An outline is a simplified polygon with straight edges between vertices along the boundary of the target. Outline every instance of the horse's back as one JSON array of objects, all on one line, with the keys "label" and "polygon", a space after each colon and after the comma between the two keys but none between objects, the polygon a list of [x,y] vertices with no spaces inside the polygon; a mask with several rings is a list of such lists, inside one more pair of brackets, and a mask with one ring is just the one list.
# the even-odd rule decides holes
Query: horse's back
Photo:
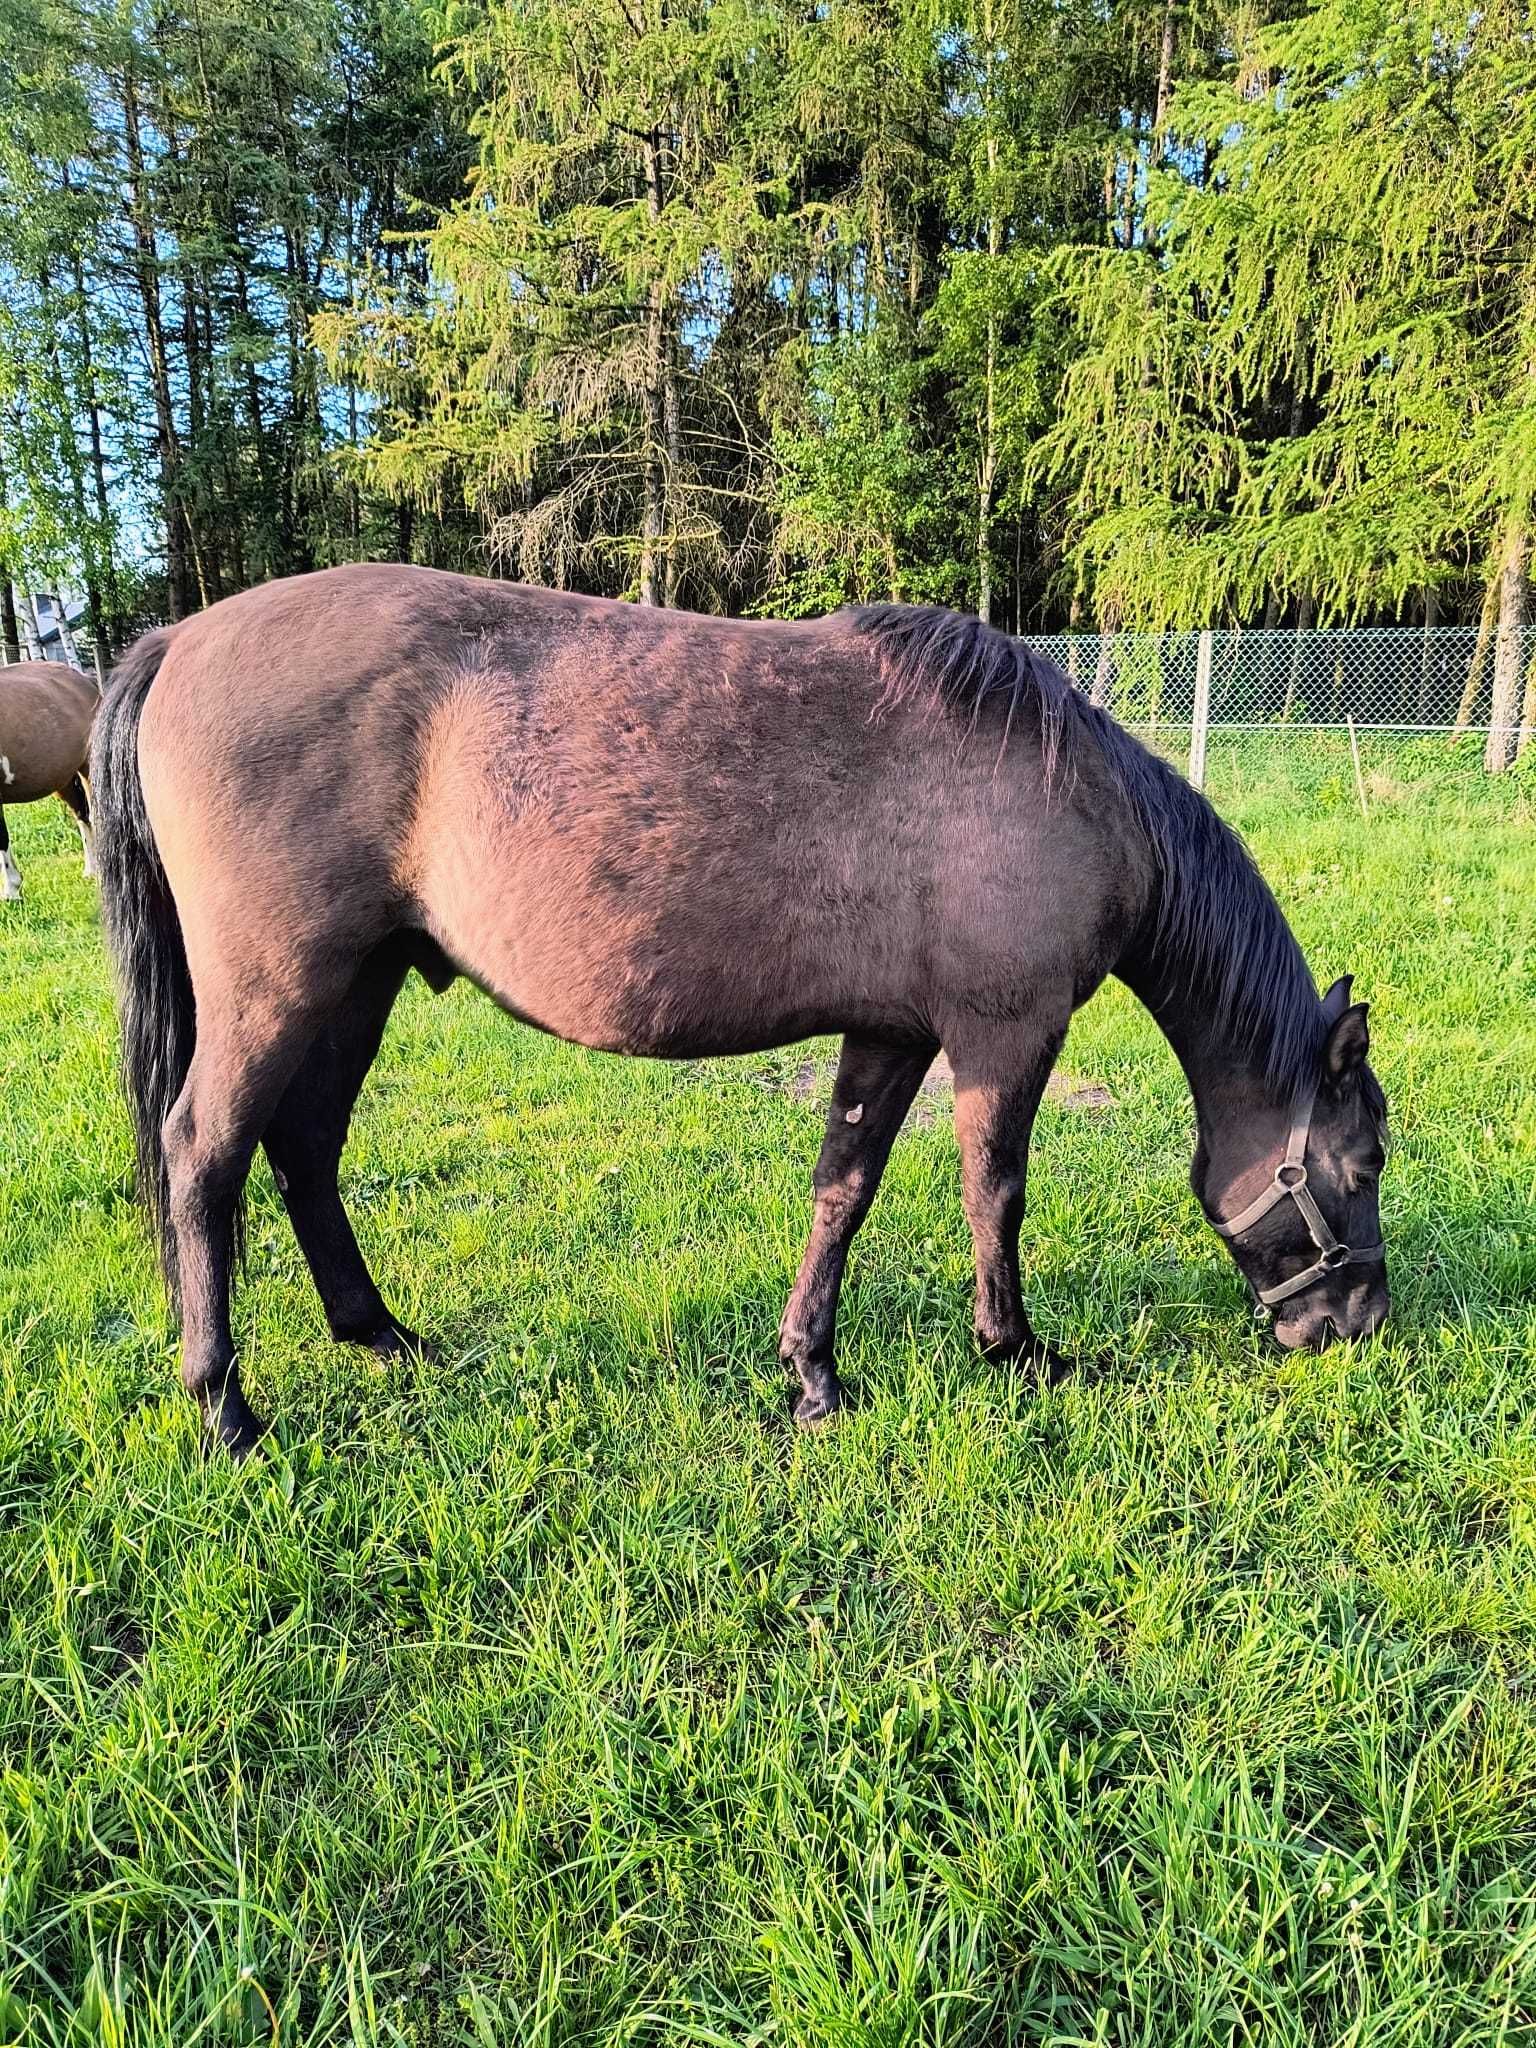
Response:
[{"label": "horse's back", "polygon": [[1091,792],[1048,804],[1026,732],[969,732],[936,704],[887,702],[879,655],[844,617],[799,624],[716,619],[402,566],[360,565],[256,588],[176,627],[144,712],[139,750],[147,807],[193,950],[227,952],[241,931],[270,951],[282,934],[293,964],[268,963],[278,980],[299,982],[298,946],[367,948],[401,926],[416,926],[515,1013],[584,1044],[648,1053],[728,1051],[842,1027],[922,1034],[939,979],[980,1003],[1009,1002],[1020,965],[1020,900],[1030,898],[1034,962],[1050,976],[1075,978],[1094,940],[1093,870],[1106,844]]},{"label": "horse's back", "polygon": [[93,681],[71,665],[35,660],[0,668],[0,803],[30,801],[52,795],[66,787],[85,764],[98,697]]}]

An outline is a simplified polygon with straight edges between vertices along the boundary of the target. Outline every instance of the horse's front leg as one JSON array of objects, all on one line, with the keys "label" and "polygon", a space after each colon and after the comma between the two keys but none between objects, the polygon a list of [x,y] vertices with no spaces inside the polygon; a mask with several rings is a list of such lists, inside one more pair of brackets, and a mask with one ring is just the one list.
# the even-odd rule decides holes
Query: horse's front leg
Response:
[{"label": "horse's front leg", "polygon": [[10,843],[3,808],[0,808],[0,901],[12,901],[21,899],[22,889],[20,873],[10,852]]},{"label": "horse's front leg", "polygon": [[85,876],[90,877],[95,875],[93,832],[88,792],[82,776],[78,772],[58,794],[75,819],[80,834]]},{"label": "horse's front leg", "polygon": [[797,1425],[810,1429],[827,1420],[843,1403],[834,1360],[835,1326],[841,1282],[850,1245],[873,1200],[895,1136],[938,1047],[899,1050],[850,1035],[844,1039],[822,1146],[814,1173],[815,1207],[811,1234],[780,1327],[780,1356],[798,1375],[800,1390],[792,1409]]},{"label": "horse's front leg", "polygon": [[1019,1238],[1024,1212],[1028,1154],[1035,1115],[1066,1032],[1062,1025],[962,1035],[945,1043],[955,1075],[955,1124],[961,1157],[963,1199],[974,1242],[977,1281],[974,1325],[978,1344],[991,1361],[1032,1365],[1048,1384],[1070,1372],[1074,1363],[1035,1334],[1024,1306],[1020,1281]]}]

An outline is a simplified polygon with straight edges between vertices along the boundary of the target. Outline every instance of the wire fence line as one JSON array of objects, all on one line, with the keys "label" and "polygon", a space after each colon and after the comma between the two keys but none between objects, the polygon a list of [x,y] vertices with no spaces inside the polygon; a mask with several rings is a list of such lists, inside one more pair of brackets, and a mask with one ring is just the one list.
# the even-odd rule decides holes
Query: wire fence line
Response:
[{"label": "wire fence line", "polygon": [[[1428,629],[1307,629],[1021,636],[1029,647],[1053,660],[1094,701],[1171,753],[1187,740],[1190,778],[1202,787],[1210,733],[1313,733],[1356,734],[1472,733],[1482,737],[1488,767],[1507,766],[1536,735],[1536,627],[1496,640],[1467,625]],[[1495,687],[1496,668],[1505,680],[1502,692]],[[1506,712],[1494,718],[1502,694]]]}]

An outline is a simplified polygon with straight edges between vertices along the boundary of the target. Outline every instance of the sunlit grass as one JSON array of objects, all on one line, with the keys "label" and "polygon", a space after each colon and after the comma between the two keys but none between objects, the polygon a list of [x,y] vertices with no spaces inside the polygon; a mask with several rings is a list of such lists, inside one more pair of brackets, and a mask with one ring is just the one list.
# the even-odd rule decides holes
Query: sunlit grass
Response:
[{"label": "sunlit grass", "polygon": [[1211,789],[1249,833],[1323,979],[1350,969],[1369,998],[1396,1144],[1383,1199],[1398,1314],[1383,1339],[1308,1359],[1269,1352],[1185,1186],[1192,1114],[1172,1057],[1128,996],[1112,987],[1076,1023],[1063,1064],[1111,1091],[1109,1107],[1042,1112],[1027,1238],[1030,1302],[1042,1330],[1105,1363],[1094,1379],[1037,1397],[986,1366],[969,1345],[969,1255],[945,1120],[904,1133],[853,1261],[842,1360],[860,1406],[824,1439],[789,1432],[773,1333],[803,1235],[820,1112],[791,1086],[804,1053],[681,1069],[606,1060],[519,1031],[468,990],[402,1002],[347,1155],[345,1191],[386,1294],[448,1349],[433,1369],[333,1349],[264,1167],[237,1323],[253,1396],[281,1425],[267,1457],[203,1464],[128,1180],[104,970],[72,831],[56,806],[10,813],[28,899],[0,914],[0,2042],[51,2043],[927,2043],[1497,2043],[1536,2028],[1536,867],[1530,778],[1492,785],[1439,741],[1372,748],[1364,821],[1346,750],[1212,741]]}]

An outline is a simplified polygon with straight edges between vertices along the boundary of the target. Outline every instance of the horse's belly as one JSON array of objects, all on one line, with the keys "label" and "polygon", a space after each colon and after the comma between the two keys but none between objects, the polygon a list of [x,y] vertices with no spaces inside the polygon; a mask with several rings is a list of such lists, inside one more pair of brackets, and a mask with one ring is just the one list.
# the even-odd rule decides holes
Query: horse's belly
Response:
[{"label": "horse's belly", "polygon": [[81,765],[78,759],[70,759],[67,750],[47,749],[40,754],[34,749],[29,749],[25,757],[7,750],[5,743],[0,739],[0,805],[35,801],[52,795],[66,787]]},{"label": "horse's belly", "polygon": [[860,1028],[921,1036],[923,1027],[911,1009],[912,976],[882,965],[867,928],[861,944],[812,928],[780,896],[775,903],[712,887],[706,875],[667,884],[655,876],[638,892],[591,873],[563,877],[534,862],[532,872],[504,877],[493,908],[482,898],[478,914],[470,908],[468,888],[457,889],[432,920],[433,934],[452,960],[513,1015],[564,1039],[599,1050],[662,1058],[696,1058],[747,1053],[825,1033]]}]

